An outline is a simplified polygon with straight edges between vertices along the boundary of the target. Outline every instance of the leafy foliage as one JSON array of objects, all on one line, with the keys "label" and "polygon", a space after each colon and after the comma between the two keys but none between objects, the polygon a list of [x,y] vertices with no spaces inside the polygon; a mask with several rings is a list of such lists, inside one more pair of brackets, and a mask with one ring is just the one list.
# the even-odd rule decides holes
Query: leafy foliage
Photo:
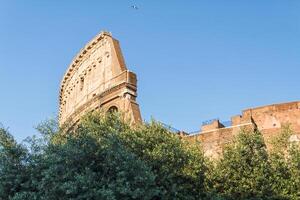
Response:
[{"label": "leafy foliage", "polygon": [[291,130],[290,126],[286,126],[282,128],[281,132],[278,136],[273,139],[272,144],[272,150],[270,156],[272,166],[273,174],[272,172],[273,190],[279,194],[286,199],[300,199],[300,148],[299,144],[294,142],[290,142],[289,140],[293,134],[292,130]]},{"label": "leafy foliage", "polygon": [[261,133],[257,131],[244,130],[235,138],[234,142],[228,145],[224,150],[223,157],[219,160],[215,162],[207,176],[207,187],[213,197],[212,198],[230,199],[243,199],[247,200],[254,199],[299,199],[300,197],[299,193],[300,189],[299,184],[300,172],[299,174],[300,167],[299,163],[300,155],[300,147],[296,144],[291,144],[288,140],[293,133],[289,127],[284,127],[279,135],[275,138],[271,146],[267,149]]},{"label": "leafy foliage", "polygon": [[153,121],[149,124],[142,125],[133,129],[126,124],[124,124],[117,116],[99,116],[99,113],[94,113],[85,117],[81,125],[82,127],[78,129],[81,132],[86,131],[94,135],[95,138],[108,137],[107,132],[99,132],[102,128],[103,120],[108,122],[112,133],[122,145],[127,150],[137,156],[144,163],[148,166],[152,174],[155,174],[155,186],[159,189],[156,198],[163,199],[198,199],[204,196],[204,177],[205,169],[204,157],[199,147],[193,146],[186,143],[177,136],[165,129],[158,123]]},{"label": "leafy foliage", "polygon": [[298,144],[288,141],[293,134],[289,127],[285,127],[267,150],[264,140],[260,132],[254,131],[242,130],[232,143],[225,147],[223,155],[219,160],[210,160],[204,156],[199,144],[188,144],[177,135],[168,131],[155,121],[135,127],[131,127],[122,121],[118,114],[112,114],[108,115],[96,112],[85,115],[75,129],[59,129],[56,120],[45,121],[36,128],[41,132],[41,137],[36,136],[29,138],[22,144],[17,143],[7,129],[0,127],[0,200],[42,200],[65,199],[105,199],[109,200],[120,199],[147,199],[151,200],[166,199],[202,199],[225,200],[240,199],[244,200],[257,199],[300,199],[300,148]]},{"label": "leafy foliage", "polygon": [[20,191],[23,185],[28,178],[26,170],[26,166],[25,166],[27,158],[27,152],[25,148],[17,143],[7,129],[0,127],[0,199],[8,199],[16,193]]},{"label": "leafy foliage", "polygon": [[249,132],[245,130],[239,134],[234,142],[225,148],[223,157],[217,163],[212,179],[213,187],[217,193],[221,194],[229,199],[250,199],[254,197],[257,199],[268,199],[272,196],[272,192],[270,189],[271,182],[269,181],[269,177],[272,173],[270,169],[270,164],[268,161],[268,154],[262,137],[259,132]]},{"label": "leafy foliage", "polygon": [[[42,133],[42,138],[34,137],[26,140],[27,147],[17,144],[9,133],[1,128],[1,142],[0,199],[52,199],[177,199],[193,199],[204,194],[201,187],[193,188],[204,183],[204,170],[203,157],[199,150],[185,143],[155,122],[141,127],[131,128],[115,114],[109,115],[98,113],[93,113],[84,117],[76,129],[58,130],[56,123],[48,121],[37,127]],[[200,176],[202,178],[201,182],[198,181]]]}]

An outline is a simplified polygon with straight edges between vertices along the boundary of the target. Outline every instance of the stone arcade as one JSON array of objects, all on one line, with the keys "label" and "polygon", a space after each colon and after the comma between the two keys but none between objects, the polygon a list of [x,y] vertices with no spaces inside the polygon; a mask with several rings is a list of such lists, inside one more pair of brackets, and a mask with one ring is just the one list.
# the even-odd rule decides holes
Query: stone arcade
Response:
[{"label": "stone arcade", "polygon": [[141,122],[141,116],[139,106],[136,101],[137,91],[137,80],[136,75],[132,72],[128,71],[119,45],[119,42],[113,38],[110,33],[102,32],[89,42],[75,57],[66,72],[61,83],[60,92],[59,119],[60,125],[64,124],[65,122],[76,123],[84,113],[98,109],[101,109],[105,111],[114,110],[123,111],[125,114],[125,118],[132,123]]}]

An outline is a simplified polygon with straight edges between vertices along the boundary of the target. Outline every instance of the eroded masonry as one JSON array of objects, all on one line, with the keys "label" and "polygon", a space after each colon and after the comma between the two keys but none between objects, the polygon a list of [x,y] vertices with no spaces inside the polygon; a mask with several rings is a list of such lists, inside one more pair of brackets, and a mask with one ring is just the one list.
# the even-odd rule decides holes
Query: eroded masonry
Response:
[{"label": "eroded masonry", "polygon": [[[125,119],[131,123],[138,123],[142,122],[139,106],[136,101],[137,93],[137,78],[135,74],[127,69],[118,41],[112,37],[110,33],[102,32],[89,42],[75,57],[66,72],[61,83],[60,93],[59,120],[61,126],[67,122],[74,124],[78,122],[81,116],[87,112],[100,109],[105,112],[114,111],[120,111],[125,114]],[[262,132],[266,142],[268,144],[271,138],[279,132],[282,126],[289,124],[296,134],[290,137],[290,141],[296,142],[300,142],[300,101],[296,102],[277,104],[244,110],[241,115],[232,117],[230,125],[228,126],[223,125],[219,120],[215,120],[202,126],[200,131],[195,134],[190,135],[180,131],[180,135],[185,139],[191,142],[201,142],[206,155],[213,158],[219,156],[222,152],[222,148],[228,143],[232,141],[233,137],[243,128],[250,129],[257,129]]]},{"label": "eroded masonry", "polygon": [[76,123],[84,113],[98,109],[101,109],[105,111],[124,111],[126,119],[133,123],[141,121],[139,106],[136,101],[137,93],[137,79],[135,74],[127,69],[118,41],[112,37],[110,33],[102,32],[89,42],[75,57],[66,72],[61,83],[59,104],[59,121],[61,125],[67,122],[72,123]]},{"label": "eroded masonry", "polygon": [[268,147],[271,141],[280,131],[283,126],[289,125],[296,134],[289,138],[290,142],[300,142],[300,101],[297,102],[294,102],[278,104],[271,105],[248,109],[243,111],[242,115],[238,115],[231,118],[230,126],[225,127],[219,120],[215,120],[208,124],[201,127],[201,131],[193,135],[188,135],[183,133],[185,139],[191,142],[201,142],[203,148],[206,155],[210,157],[216,158],[220,156],[222,152],[222,148],[228,143],[232,141],[233,137],[242,129],[258,130],[262,132],[264,138]]}]

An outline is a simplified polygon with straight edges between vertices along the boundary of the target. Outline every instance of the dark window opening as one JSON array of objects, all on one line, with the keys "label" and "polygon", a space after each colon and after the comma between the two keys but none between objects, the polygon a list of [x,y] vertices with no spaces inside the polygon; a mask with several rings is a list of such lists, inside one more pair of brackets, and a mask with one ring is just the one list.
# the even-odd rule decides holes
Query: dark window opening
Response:
[{"label": "dark window opening", "polygon": [[84,78],[81,78],[80,81],[80,91],[82,91],[84,87]]},{"label": "dark window opening", "polygon": [[113,113],[118,112],[118,108],[115,106],[113,106],[108,109],[108,113]]}]

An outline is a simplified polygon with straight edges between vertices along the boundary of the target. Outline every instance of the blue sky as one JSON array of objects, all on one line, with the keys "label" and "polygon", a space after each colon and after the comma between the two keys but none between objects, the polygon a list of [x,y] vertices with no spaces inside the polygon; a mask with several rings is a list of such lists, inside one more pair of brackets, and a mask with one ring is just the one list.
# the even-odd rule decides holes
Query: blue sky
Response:
[{"label": "blue sky", "polygon": [[[139,81],[138,99],[144,120],[149,120],[151,116],[182,130],[191,131],[198,130],[203,121],[214,118],[229,120],[231,116],[238,114],[244,109],[269,104],[300,100],[300,86],[299,82],[300,66],[300,0],[254,0],[248,1],[228,0],[163,0],[112,0],[108,1],[96,0],[83,1],[65,0],[0,0],[0,122],[10,129],[13,135],[19,140],[36,133],[33,127],[43,120],[56,115],[58,108],[58,95],[60,80],[72,59],[81,48],[101,30],[108,30],[120,41],[128,68],[137,74]],[[140,8],[136,11],[130,7],[136,5]]]}]

